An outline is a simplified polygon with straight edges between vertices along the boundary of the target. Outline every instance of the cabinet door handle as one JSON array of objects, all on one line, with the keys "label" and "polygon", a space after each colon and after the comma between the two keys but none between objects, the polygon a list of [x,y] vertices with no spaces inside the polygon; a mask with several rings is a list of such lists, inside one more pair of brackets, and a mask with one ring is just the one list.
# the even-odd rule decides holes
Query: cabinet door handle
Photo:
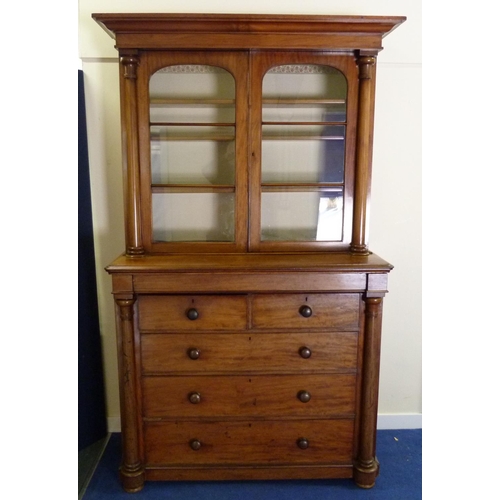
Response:
[{"label": "cabinet door handle", "polygon": [[299,349],[299,353],[302,358],[307,359],[311,357],[312,352],[308,347],[304,346]]},{"label": "cabinet door handle", "polygon": [[308,318],[312,316],[313,312],[311,308],[311,307],[304,305],[300,307],[299,312],[304,318]]},{"label": "cabinet door handle", "polygon": [[297,395],[298,399],[302,402],[305,403],[309,402],[311,398],[311,394],[307,391],[305,390],[301,390],[303,391],[299,391]]},{"label": "cabinet door handle", "polygon": [[189,394],[188,398],[191,404],[199,404],[201,401],[201,394],[197,392],[193,392]]},{"label": "cabinet door handle", "polygon": [[297,441],[297,446],[301,449],[306,449],[310,446],[309,445],[308,439],[304,438],[299,438]]},{"label": "cabinet door handle", "polygon": [[192,321],[198,319],[199,315],[198,311],[194,308],[190,308],[186,313],[187,318]]},{"label": "cabinet door handle", "polygon": [[188,351],[188,355],[190,359],[195,360],[196,360],[200,357],[201,353],[199,349],[195,348],[190,348]]},{"label": "cabinet door handle", "polygon": [[192,439],[189,444],[192,450],[197,451],[201,449],[202,445],[201,441],[197,440],[198,439]]}]

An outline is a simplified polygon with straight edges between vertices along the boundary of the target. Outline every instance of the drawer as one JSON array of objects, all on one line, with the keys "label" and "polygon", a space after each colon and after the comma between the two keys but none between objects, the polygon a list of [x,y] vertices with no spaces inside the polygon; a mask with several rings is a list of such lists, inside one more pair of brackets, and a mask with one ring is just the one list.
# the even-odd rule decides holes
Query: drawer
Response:
[{"label": "drawer", "polygon": [[211,330],[224,330],[245,329],[247,325],[247,301],[246,296],[219,296],[187,295],[185,296],[140,296],[138,301],[139,319],[139,326],[142,331]]},{"label": "drawer", "polygon": [[285,415],[289,417],[328,417],[341,414],[355,414],[355,375],[345,374],[337,375],[323,375],[229,376],[149,377],[143,377],[143,413],[145,417],[189,417],[193,418],[204,417],[231,417],[238,416],[279,418]]},{"label": "drawer", "polygon": [[151,334],[142,334],[141,339],[142,368],[144,373],[163,373],[167,372],[188,373],[227,372],[242,371],[267,372],[350,369],[356,369],[358,336],[357,332],[301,333],[249,333],[235,333]]},{"label": "drawer", "polygon": [[262,465],[281,464],[352,464],[353,432],[354,428],[353,420],[339,420],[266,421],[184,422],[147,422],[145,426],[145,452],[146,466],[220,464]]},{"label": "drawer", "polygon": [[334,330],[357,330],[359,318],[359,294],[281,294],[267,295],[263,294],[254,296],[252,300],[252,327],[259,329],[290,329],[301,328],[305,329],[316,328],[326,328]]}]

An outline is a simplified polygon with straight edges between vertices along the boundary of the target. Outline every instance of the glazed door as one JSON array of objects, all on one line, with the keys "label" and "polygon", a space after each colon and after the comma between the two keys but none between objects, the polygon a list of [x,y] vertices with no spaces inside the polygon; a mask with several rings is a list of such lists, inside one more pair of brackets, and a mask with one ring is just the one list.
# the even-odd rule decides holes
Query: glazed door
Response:
[{"label": "glazed door", "polygon": [[250,188],[251,223],[250,246],[255,251],[331,249],[347,248],[351,236],[357,78],[355,62],[351,56],[283,52],[279,53],[256,53],[252,59],[251,110],[251,151]]},{"label": "glazed door", "polygon": [[138,84],[141,162],[141,186],[143,205],[143,222],[145,246],[147,252],[228,252],[245,250],[247,246],[248,194],[247,183],[248,161],[248,52],[223,53],[177,52],[158,52],[146,54],[141,60]]}]

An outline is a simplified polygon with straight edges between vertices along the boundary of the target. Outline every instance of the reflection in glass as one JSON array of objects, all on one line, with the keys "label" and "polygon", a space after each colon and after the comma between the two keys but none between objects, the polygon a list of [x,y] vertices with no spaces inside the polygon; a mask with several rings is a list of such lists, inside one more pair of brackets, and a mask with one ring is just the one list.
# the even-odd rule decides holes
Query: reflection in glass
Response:
[{"label": "reflection in glass", "polygon": [[288,191],[262,192],[261,241],[341,241],[343,224],[343,194],[341,189],[333,190],[304,192]]},{"label": "reflection in glass", "polygon": [[234,241],[234,193],[211,193],[207,192],[193,193],[172,193],[153,193],[152,199],[153,223],[153,240],[159,242],[199,241],[210,242],[225,242]]}]

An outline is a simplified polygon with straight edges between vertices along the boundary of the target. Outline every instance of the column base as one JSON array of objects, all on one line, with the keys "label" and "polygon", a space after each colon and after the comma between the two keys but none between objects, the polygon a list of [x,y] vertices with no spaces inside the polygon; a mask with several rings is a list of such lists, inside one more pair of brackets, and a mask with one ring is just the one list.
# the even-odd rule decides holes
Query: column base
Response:
[{"label": "column base", "polygon": [[144,470],[142,466],[135,468],[127,468],[123,466],[120,469],[120,477],[123,489],[127,492],[132,493],[137,492],[143,489],[145,479]]},{"label": "column base", "polygon": [[362,488],[367,489],[372,488],[375,484],[375,480],[379,473],[380,466],[378,461],[375,457],[372,461],[368,462],[355,462],[354,466],[353,475],[354,480],[357,485]]}]

